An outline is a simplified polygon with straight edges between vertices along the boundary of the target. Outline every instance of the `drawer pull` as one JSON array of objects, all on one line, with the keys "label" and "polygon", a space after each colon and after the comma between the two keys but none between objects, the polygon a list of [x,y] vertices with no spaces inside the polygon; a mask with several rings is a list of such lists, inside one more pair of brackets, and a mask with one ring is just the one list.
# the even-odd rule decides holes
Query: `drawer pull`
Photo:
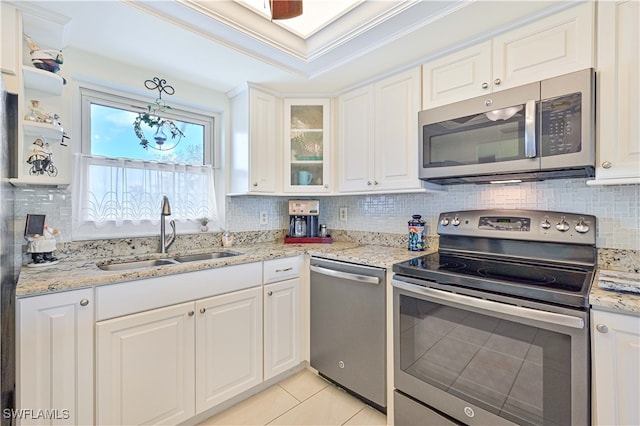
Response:
[{"label": "drawer pull", "polygon": [[88,305],[89,304],[89,300],[85,298],[82,298],[80,302],[80,306],[84,306],[83,307]]},{"label": "drawer pull", "polygon": [[293,267],[287,267],[289,268],[281,269],[276,269],[275,271],[276,273],[287,272],[293,270]]}]

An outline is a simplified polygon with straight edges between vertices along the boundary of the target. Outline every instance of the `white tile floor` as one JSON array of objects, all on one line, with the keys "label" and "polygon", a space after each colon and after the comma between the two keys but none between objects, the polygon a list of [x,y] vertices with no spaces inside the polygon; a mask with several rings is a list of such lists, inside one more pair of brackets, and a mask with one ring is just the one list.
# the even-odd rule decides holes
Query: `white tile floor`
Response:
[{"label": "white tile floor", "polygon": [[350,426],[360,425],[375,426],[386,425],[386,416],[345,392],[308,370],[302,370],[282,382],[267,389],[204,421],[200,425],[246,426],[251,425],[294,425],[299,426],[308,425],[335,426],[344,425]]}]

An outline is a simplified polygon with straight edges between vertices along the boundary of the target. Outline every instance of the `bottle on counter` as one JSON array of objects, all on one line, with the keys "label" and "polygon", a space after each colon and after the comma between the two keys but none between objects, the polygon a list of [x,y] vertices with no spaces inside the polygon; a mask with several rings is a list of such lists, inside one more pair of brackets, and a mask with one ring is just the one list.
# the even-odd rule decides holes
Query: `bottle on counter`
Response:
[{"label": "bottle on counter", "polygon": [[222,243],[223,247],[231,247],[233,244],[233,237],[230,232],[231,231],[225,230],[222,236]]},{"label": "bottle on counter", "polygon": [[425,225],[425,221],[421,219],[421,215],[413,215],[411,220],[409,220],[408,225],[408,250],[413,251],[424,251],[426,247]]}]

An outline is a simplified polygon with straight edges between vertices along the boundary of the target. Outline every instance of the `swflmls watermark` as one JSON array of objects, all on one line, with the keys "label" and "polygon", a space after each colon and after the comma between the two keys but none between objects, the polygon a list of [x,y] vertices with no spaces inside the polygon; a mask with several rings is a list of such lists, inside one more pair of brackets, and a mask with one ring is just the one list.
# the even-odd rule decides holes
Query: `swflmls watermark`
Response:
[{"label": "swflmls watermark", "polygon": [[70,410],[66,409],[7,409],[2,409],[2,414],[3,418],[8,419],[31,420],[68,420],[70,417]]}]

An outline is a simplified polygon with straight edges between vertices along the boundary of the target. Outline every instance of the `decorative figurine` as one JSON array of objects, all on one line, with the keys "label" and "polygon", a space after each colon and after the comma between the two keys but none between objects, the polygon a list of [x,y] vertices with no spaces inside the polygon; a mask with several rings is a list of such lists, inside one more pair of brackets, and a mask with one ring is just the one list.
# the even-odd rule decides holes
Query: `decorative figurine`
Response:
[{"label": "decorative figurine", "polygon": [[56,237],[60,235],[60,231],[56,228],[51,227],[44,223],[45,215],[27,215],[27,222],[25,230],[25,238],[28,243],[26,252],[31,253],[32,263],[26,266],[44,266],[49,264],[57,263],[58,260],[53,253],[56,249]]}]

